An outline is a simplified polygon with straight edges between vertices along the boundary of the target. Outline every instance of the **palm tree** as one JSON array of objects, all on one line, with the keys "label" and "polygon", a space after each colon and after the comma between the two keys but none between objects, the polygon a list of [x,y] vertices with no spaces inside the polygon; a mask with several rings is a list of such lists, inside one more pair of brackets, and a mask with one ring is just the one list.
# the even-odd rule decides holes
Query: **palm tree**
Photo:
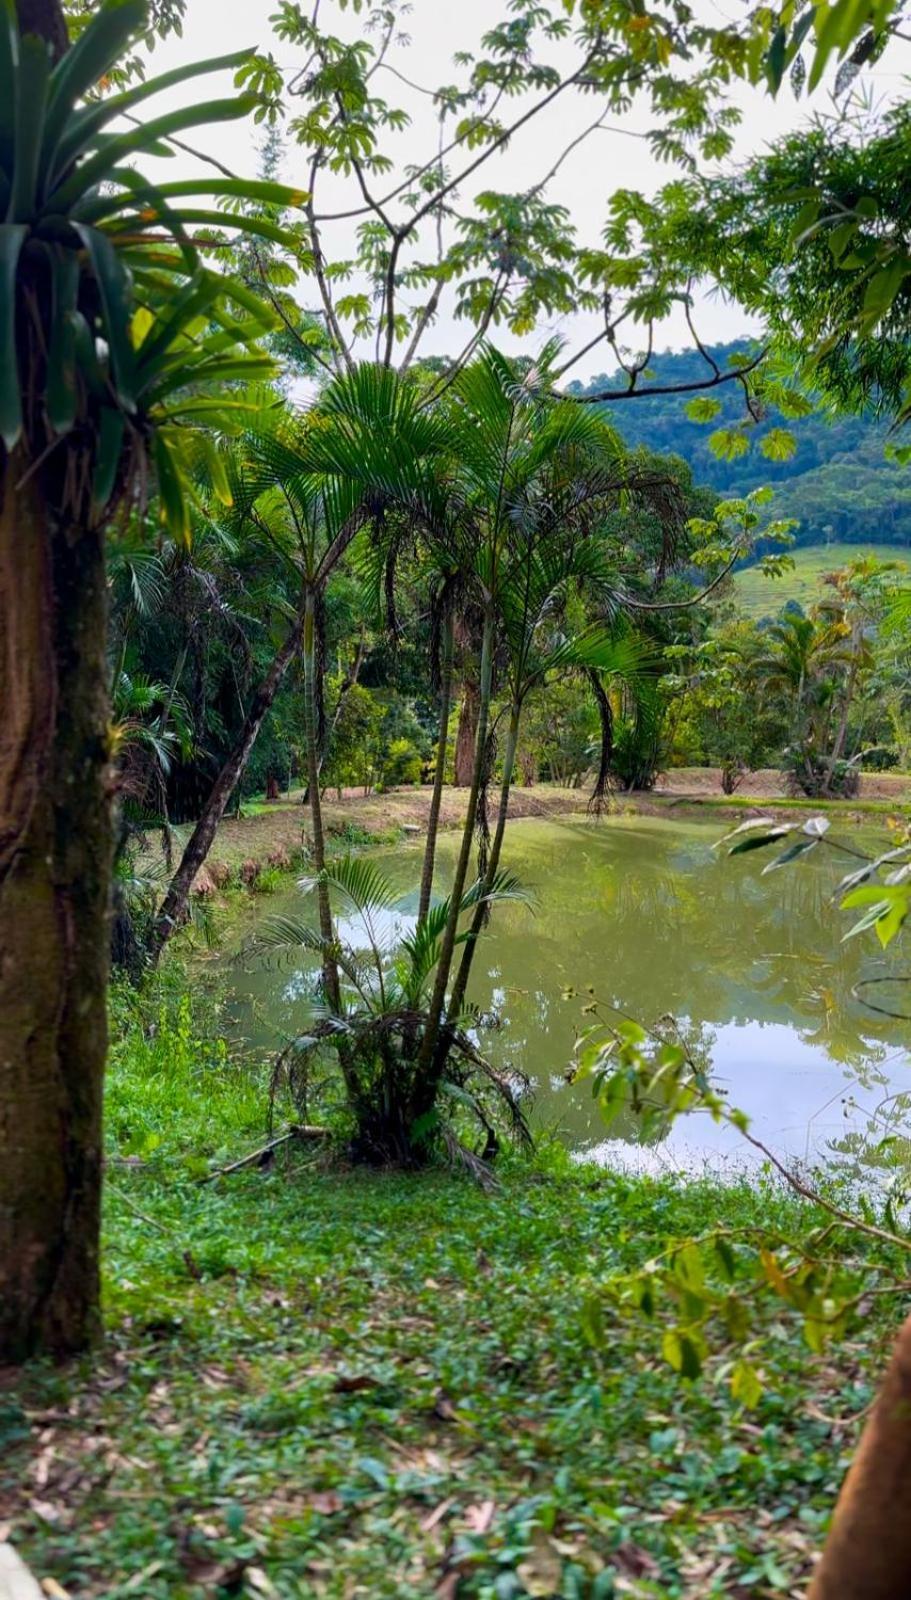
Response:
[{"label": "palm tree", "polygon": [[[789,742],[787,756],[799,789],[810,796],[828,793],[832,785],[836,764],[842,753],[859,654],[865,650],[864,639],[853,639],[841,607],[817,607],[808,615],[786,613],[767,630],[767,645],[753,665],[769,696],[779,704],[786,719]],[[840,707],[844,713],[844,731],[839,739],[834,733]]]},{"label": "palm tree", "polygon": [[[343,379],[318,406],[316,422],[294,454],[270,444],[264,489],[290,497],[304,521],[304,493],[314,493],[314,451],[322,451],[330,481],[345,484],[369,527],[374,575],[393,570],[398,551],[410,542],[426,555],[442,636],[441,726],[433,800],[439,806],[451,683],[453,615],[473,608],[480,630],[479,723],[473,775],[451,891],[443,901],[432,899],[436,842],[435,810],[427,839],[413,949],[408,940],[383,945],[373,928],[370,1006],[357,966],[338,938],[331,895],[352,899],[353,868],[325,869],[312,726],[309,735],[315,873],[305,886],[317,896],[318,928],[310,932],[294,918],[266,931],[265,946],[300,944],[320,954],[319,1017],[302,1052],[335,1050],[356,1129],[352,1148],[375,1159],[417,1159],[442,1136],[438,1099],[465,1053],[464,993],[481,924],[504,890],[499,866],[521,711],[527,696],[551,674],[581,671],[597,680],[609,733],[609,702],[601,679],[614,676],[632,688],[644,669],[642,646],[609,620],[584,627],[576,637],[562,625],[562,600],[571,584],[585,584],[602,615],[612,612],[613,583],[594,533],[624,483],[624,455],[616,438],[597,417],[568,403],[544,402],[510,362],[489,349],[455,381],[445,405],[423,408],[419,390],[386,373],[363,374],[357,386]],[[489,760],[493,697],[498,685],[506,689],[508,727],[498,817],[491,847],[472,878],[471,860]],[[358,914],[377,922],[395,910],[386,891],[373,876],[358,880]],[[326,557],[309,556],[301,564],[307,589],[317,590]],[[315,659],[307,696],[315,710],[318,675]],[[455,986],[450,990],[455,953],[465,947]],[[346,996],[352,984],[359,995],[352,1018]]]},{"label": "palm tree", "polygon": [[[481,863],[481,882],[498,869],[522,705],[544,668],[534,657],[540,646],[539,627],[576,561],[594,572],[597,561],[578,554],[622,485],[623,450],[616,436],[598,416],[567,402],[542,399],[549,353],[544,351],[539,369],[526,374],[490,346],[454,380],[445,410],[451,454],[444,529],[436,531],[457,554],[464,575],[471,584],[480,617],[480,649],[478,719],[474,769],[447,919],[421,1046],[425,1103],[416,1107],[418,1118],[432,1105],[446,1056],[447,1038],[461,1004],[483,912],[478,910],[451,1007],[448,992],[459,925],[459,906],[468,881],[473,838],[484,788],[498,647],[504,648],[510,707],[498,822],[491,856]],[[566,643],[564,666],[596,666],[594,637],[591,662],[573,661]]]}]

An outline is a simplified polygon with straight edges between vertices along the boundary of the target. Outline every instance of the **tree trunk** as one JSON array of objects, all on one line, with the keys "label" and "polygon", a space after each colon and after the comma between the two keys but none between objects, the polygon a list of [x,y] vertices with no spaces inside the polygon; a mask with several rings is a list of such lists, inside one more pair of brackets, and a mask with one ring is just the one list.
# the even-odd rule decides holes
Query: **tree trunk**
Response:
[{"label": "tree trunk", "polygon": [[474,767],[460,850],[451,890],[452,904],[443,937],[419,1060],[419,1080],[416,1085],[415,1117],[433,1106],[445,1056],[437,1048],[446,1005],[446,994],[458,930],[460,904],[467,879],[481,787],[492,684],[493,658],[493,616],[489,611],[484,621]]},{"label": "tree trunk", "polygon": [[885,1379],[840,1494],[825,1551],[810,1586],[808,1600],[905,1600],[911,1592],[911,1369],[911,1317],[901,1328]]},{"label": "tree trunk", "polygon": [[101,1109],[105,1057],[112,829],[108,774],[107,595],[102,534],[55,528],[35,474],[17,490],[25,464],[18,451],[6,462],[0,523],[0,696],[4,714],[0,738],[0,1292],[0,1364],[36,1353],[64,1356],[87,1346],[99,1325],[99,1233],[101,1178]]},{"label": "tree trunk", "polygon": [[[317,875],[325,870],[325,839],[322,815],[321,787],[319,782],[322,753],[319,740],[316,617],[316,597],[311,591],[306,597],[304,635],[305,729],[307,746],[309,803],[311,821],[313,862]],[[340,982],[338,965],[326,949],[322,959],[323,984],[328,1003],[337,1014],[341,1009]],[[328,889],[324,882],[317,886],[318,912],[321,938],[328,946],[335,938]]]},{"label": "tree trunk", "polygon": [[473,779],[478,733],[479,705],[479,685],[472,677],[463,683],[463,695],[457,732],[454,759],[454,782],[456,787],[470,787]]},{"label": "tree trunk", "polygon": [[274,701],[286,673],[300,646],[303,618],[299,616],[255,693],[236,743],[215,782],[173,877],[153,927],[149,949],[150,965],[156,965],[170,936],[185,918],[193,881],[207,857],[217,830],[237,784],[245,769],[262,724]]},{"label": "tree trunk", "polygon": [[435,862],[435,856],[447,755],[453,671],[454,627],[451,616],[446,619],[445,627],[440,694],[439,736],[433,788],[429,812],[419,900],[418,922],[422,923],[426,918],[431,901]]},{"label": "tree trunk", "polygon": [[46,40],[50,44],[53,61],[57,63],[69,47],[68,33],[64,16],[59,0],[15,0],[19,27],[21,35],[35,34]]},{"label": "tree trunk", "polygon": [[[497,874],[508,813],[508,807],[519,734],[521,706],[514,705],[511,710],[504,756],[496,827],[489,854],[483,892],[489,893]],[[464,1001],[477,942],[489,914],[486,902],[482,900],[475,908],[449,1005],[448,1020],[453,1024],[460,1014]]]}]

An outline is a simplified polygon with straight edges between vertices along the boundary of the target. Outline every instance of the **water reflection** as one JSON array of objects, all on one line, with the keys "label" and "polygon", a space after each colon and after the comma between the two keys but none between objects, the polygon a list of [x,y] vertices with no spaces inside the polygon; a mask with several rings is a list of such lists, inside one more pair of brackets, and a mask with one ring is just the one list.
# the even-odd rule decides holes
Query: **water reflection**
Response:
[{"label": "water reflection", "polygon": [[[834,1147],[853,1161],[861,1134],[887,1128],[896,1111],[893,1097],[910,1087],[911,1024],[872,1015],[850,993],[859,979],[902,970],[899,955],[878,956],[872,940],[840,941],[846,921],[830,908],[831,893],[843,868],[823,849],[800,867],[762,878],[756,856],[732,859],[711,850],[718,824],[677,824],[662,819],[612,818],[596,824],[575,817],[562,822],[521,822],[510,829],[506,863],[536,895],[533,912],[516,903],[499,907],[476,964],[471,999],[485,1012],[496,1010],[501,1024],[485,1038],[485,1050],[501,1068],[522,1070],[535,1082],[537,1122],[559,1127],[575,1147],[593,1148],[604,1136],[587,1089],[567,1087],[564,1075],[582,1019],[580,1002],[561,999],[564,988],[593,986],[600,997],[650,1025],[667,1012],[681,1020],[712,1062],[715,1080],[751,1117],[757,1134],[778,1150],[806,1159]],[[234,974],[236,1026],[250,1040],[269,1045],[302,1029],[310,964],[302,958],[298,967]],[[698,1118],[675,1128],[666,1147],[632,1159],[653,1166],[687,1155],[690,1163],[745,1160],[735,1134]],[[402,888],[403,906],[384,930],[390,937],[412,917],[421,857],[415,847],[384,854],[381,867]],[[455,840],[442,841],[441,888],[453,861]],[[290,909],[273,896],[263,911]],[[632,1145],[637,1131],[631,1126],[623,1131]]]}]

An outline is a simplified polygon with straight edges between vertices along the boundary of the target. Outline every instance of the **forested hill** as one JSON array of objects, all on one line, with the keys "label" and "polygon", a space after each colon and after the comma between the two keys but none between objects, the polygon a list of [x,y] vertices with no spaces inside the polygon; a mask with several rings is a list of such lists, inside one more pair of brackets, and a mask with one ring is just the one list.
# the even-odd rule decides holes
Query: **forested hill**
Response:
[{"label": "forested hill", "polygon": [[[687,397],[673,394],[608,404],[609,418],[630,444],[642,444],[655,451],[680,454],[690,465],[695,480],[732,497],[766,482],[775,488],[774,515],[798,519],[797,544],[812,545],[834,540],[911,545],[911,467],[901,467],[883,456],[887,425],[849,416],[832,421],[816,415],[785,421],[773,412],[756,430],[756,437],[773,427],[788,427],[798,444],[790,461],[767,460],[755,446],[748,455],[729,461],[717,458],[708,442],[715,428],[741,420],[744,395],[733,382],[712,392],[723,408],[709,426],[691,421],[686,414]],[[657,354],[650,364],[651,383],[678,384],[704,379],[707,367],[697,351]],[[624,374],[616,372],[596,376],[589,385],[569,385],[573,393],[593,393],[601,389],[622,387]],[[713,346],[711,352],[721,368],[727,367],[731,356],[747,348],[742,342]]]}]

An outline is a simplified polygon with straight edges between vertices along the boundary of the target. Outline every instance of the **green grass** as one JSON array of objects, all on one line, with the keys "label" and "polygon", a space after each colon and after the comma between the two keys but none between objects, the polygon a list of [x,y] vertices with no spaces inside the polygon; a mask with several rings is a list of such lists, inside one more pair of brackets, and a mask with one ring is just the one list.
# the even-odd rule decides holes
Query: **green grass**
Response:
[{"label": "green grass", "polygon": [[778,578],[766,577],[758,566],[747,569],[737,574],[735,584],[737,601],[744,612],[754,618],[773,616],[790,600],[795,600],[805,609],[823,597],[825,590],[823,580],[826,575],[861,557],[871,557],[883,562],[909,562],[911,552],[903,547],[874,544],[857,544],[835,543],[829,546],[799,549],[792,552],[795,568]]},{"label": "green grass", "polygon": [[572,1166],[554,1149],[532,1162],[507,1159],[493,1195],[446,1171],[398,1175],[279,1163],[200,1186],[200,1173],[261,1138],[264,1082],[220,1043],[213,1002],[194,1012],[172,979],[151,1007],[121,995],[108,1106],[110,1156],[105,1215],[106,1344],[97,1357],[60,1372],[37,1365],[0,1391],[0,1505],[27,1560],[74,1596],[166,1600],[235,1594],[382,1600],[558,1595],[568,1600],[646,1597],[781,1596],[797,1592],[818,1542],[853,1440],[839,1420],[860,1413],[871,1395],[866,1373],[877,1333],[872,1317],[840,1353],[813,1357],[785,1316],[760,1330],[764,1396],[751,1414],[733,1403],[722,1363],[693,1385],[679,1380],[660,1357],[662,1327],[609,1314],[605,1345],[589,1345],[583,1306],[593,1286],[650,1258],[668,1239],[725,1223],[809,1226],[811,1219],[776,1187],[635,1180]]},{"label": "green grass", "polygon": [[733,810],[801,812],[849,817],[858,814],[885,817],[901,816],[908,806],[905,797],[899,794],[894,800],[866,800],[857,797],[849,799],[813,799],[802,796],[789,797],[781,796],[776,797],[743,795],[735,792],[735,795],[711,794],[667,798],[660,794],[649,796],[650,803],[666,811],[685,816],[691,808],[694,813],[707,809],[723,812]]}]

